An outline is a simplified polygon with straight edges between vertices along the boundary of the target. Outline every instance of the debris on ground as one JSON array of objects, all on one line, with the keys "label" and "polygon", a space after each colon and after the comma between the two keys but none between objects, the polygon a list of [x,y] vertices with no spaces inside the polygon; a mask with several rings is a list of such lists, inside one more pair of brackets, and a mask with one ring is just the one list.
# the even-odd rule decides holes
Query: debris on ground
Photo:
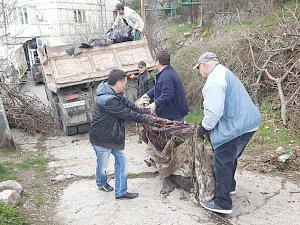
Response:
[{"label": "debris on ground", "polygon": [[51,113],[51,108],[42,103],[40,99],[36,96],[29,93],[19,91],[12,89],[7,85],[0,82],[0,94],[2,98],[4,106],[8,121],[11,127],[15,127],[19,130],[28,132],[30,134],[38,133],[45,134],[53,133],[53,131],[56,131],[58,127],[54,118]]}]

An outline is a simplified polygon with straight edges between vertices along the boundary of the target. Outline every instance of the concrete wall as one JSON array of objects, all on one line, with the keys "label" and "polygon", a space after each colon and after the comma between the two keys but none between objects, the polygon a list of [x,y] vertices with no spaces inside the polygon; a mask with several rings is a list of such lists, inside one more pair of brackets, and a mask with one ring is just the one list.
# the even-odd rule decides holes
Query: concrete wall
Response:
[{"label": "concrete wall", "polygon": [[17,4],[17,9],[12,13],[10,26],[10,32],[12,37],[22,43],[23,42],[34,37],[41,37],[45,39],[46,43],[50,46],[86,41],[92,38],[102,38],[111,25],[114,19],[113,10],[118,0],[19,0]]}]

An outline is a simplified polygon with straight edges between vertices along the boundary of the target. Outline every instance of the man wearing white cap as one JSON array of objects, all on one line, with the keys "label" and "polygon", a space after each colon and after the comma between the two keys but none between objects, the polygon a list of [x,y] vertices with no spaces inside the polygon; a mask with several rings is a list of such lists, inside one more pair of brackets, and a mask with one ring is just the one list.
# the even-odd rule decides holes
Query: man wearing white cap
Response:
[{"label": "man wearing white cap", "polygon": [[207,80],[202,91],[204,99],[203,105],[204,107],[204,117],[198,128],[198,136],[203,139],[207,135],[213,147],[213,165],[216,181],[216,186],[215,195],[212,200],[200,202],[203,207],[211,211],[227,214],[232,213],[232,201],[230,195],[235,194],[236,183],[234,178],[237,164],[237,159],[243,152],[246,146],[252,137],[254,133],[259,127],[261,120],[260,112],[252,101],[241,81],[229,70],[220,63],[216,55],[211,52],[207,52],[201,55],[194,69],[199,69],[200,74]]}]

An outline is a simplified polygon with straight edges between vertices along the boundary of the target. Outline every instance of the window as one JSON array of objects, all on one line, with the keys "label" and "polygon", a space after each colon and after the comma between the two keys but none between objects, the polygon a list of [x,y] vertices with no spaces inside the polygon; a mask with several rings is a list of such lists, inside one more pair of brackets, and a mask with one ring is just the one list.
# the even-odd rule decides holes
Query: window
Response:
[{"label": "window", "polygon": [[74,22],[77,23],[84,23],[86,22],[86,18],[85,11],[78,10],[74,10],[73,12],[74,16]]},{"label": "window", "polygon": [[23,24],[27,24],[29,23],[28,19],[28,15],[27,8],[23,7],[17,7],[13,9],[12,17],[11,20],[12,18],[12,23],[18,25]]}]

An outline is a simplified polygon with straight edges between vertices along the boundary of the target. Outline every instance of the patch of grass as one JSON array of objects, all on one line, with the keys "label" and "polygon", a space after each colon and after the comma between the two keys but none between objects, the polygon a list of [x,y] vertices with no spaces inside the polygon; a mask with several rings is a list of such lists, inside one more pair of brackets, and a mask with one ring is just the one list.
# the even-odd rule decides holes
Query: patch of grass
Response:
[{"label": "patch of grass", "polygon": [[196,124],[196,125],[200,123],[204,115],[202,110],[192,109],[191,109],[187,116],[186,115],[185,120],[189,123]]},{"label": "patch of grass", "polygon": [[37,196],[35,200],[35,202],[36,206],[40,207],[46,205],[48,200],[49,199],[45,196],[39,195],[41,196]]},{"label": "patch of grass", "polygon": [[20,155],[21,153],[20,147],[18,146],[16,146],[16,149],[12,148],[0,148],[0,151],[1,155],[5,156]]},{"label": "patch of grass", "polygon": [[186,23],[182,24],[172,24],[166,28],[167,32],[171,33],[170,38],[170,43],[171,43],[175,44],[178,39],[180,39],[186,31],[187,32],[191,32],[195,27],[196,29],[197,25],[196,23]]},{"label": "patch of grass", "polygon": [[159,71],[156,69],[153,70],[149,73],[151,77],[155,79],[157,74],[158,74]]},{"label": "patch of grass", "polygon": [[250,19],[245,19],[245,20],[238,22],[232,23],[227,26],[226,27],[227,30],[233,30],[238,29],[244,27],[248,27],[252,25],[253,25],[254,21]]},{"label": "patch of grass", "polygon": [[0,203],[0,225],[29,225],[30,223],[29,221],[25,220],[25,219],[20,213],[17,209],[9,205],[4,203]]},{"label": "patch of grass", "polygon": [[280,118],[280,112],[277,110],[272,110],[271,106],[264,102],[261,109],[262,117],[262,123],[259,130],[256,133],[254,137],[251,145],[254,146],[256,145],[263,146],[264,149],[274,150],[281,145],[285,150],[296,150],[300,148],[300,137],[291,133],[288,128],[282,125]]},{"label": "patch of grass", "polygon": [[16,179],[16,178],[14,171],[14,165],[16,164],[8,162],[5,162],[0,164],[0,182],[7,180],[12,180]]},{"label": "patch of grass", "polygon": [[[291,133],[288,128],[284,127],[281,123],[280,116],[280,112],[272,110],[270,106],[266,103],[264,103],[261,109],[262,119],[262,123],[259,129],[255,134],[252,140],[250,142],[248,147],[253,148],[259,147],[261,149],[270,150],[274,150],[281,145],[285,150],[290,150],[295,151],[300,148],[300,137]],[[193,108],[185,118],[186,121],[193,124],[199,124],[203,117],[203,111],[198,110]]]},{"label": "patch of grass", "polygon": [[139,174],[135,173],[128,173],[127,177],[129,178],[127,179],[132,179],[140,177],[139,176]]},{"label": "patch of grass", "polygon": [[17,172],[22,171],[30,170],[31,169],[35,171],[36,173],[40,175],[44,173],[47,169],[47,159],[41,158],[36,158],[34,159],[27,159],[19,163],[11,162],[4,162],[0,164],[0,181],[9,180],[13,179],[14,180],[18,180],[17,176]]},{"label": "patch of grass", "polygon": [[275,12],[272,9],[270,12],[266,13],[262,16],[256,17],[251,18],[253,19],[246,19],[239,22],[229,24],[229,25],[225,27],[225,30],[234,30],[246,27],[253,29],[261,30],[265,31],[265,29],[274,27],[278,24],[280,20],[286,19],[288,17],[292,16],[290,12],[287,10],[290,10],[299,18],[300,13],[299,6],[297,10],[294,10],[297,8],[296,4],[294,0],[290,1],[287,1],[284,5],[284,6],[283,10],[282,7],[278,8]]},{"label": "patch of grass", "polygon": [[45,172],[47,168],[47,159],[43,158],[37,158],[35,159],[28,159],[22,162],[23,163],[18,163],[16,166],[18,169],[23,170],[33,169],[37,174],[41,174]]}]

